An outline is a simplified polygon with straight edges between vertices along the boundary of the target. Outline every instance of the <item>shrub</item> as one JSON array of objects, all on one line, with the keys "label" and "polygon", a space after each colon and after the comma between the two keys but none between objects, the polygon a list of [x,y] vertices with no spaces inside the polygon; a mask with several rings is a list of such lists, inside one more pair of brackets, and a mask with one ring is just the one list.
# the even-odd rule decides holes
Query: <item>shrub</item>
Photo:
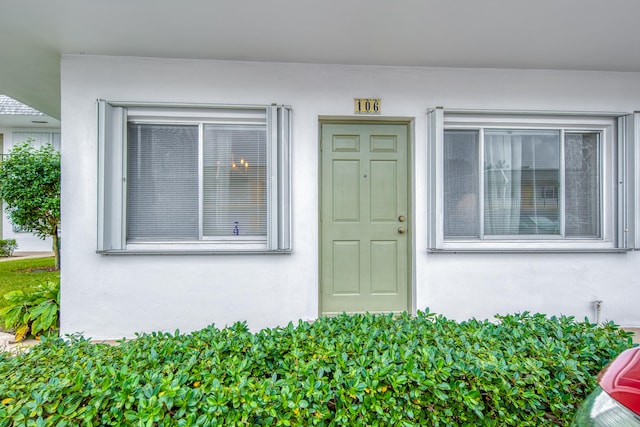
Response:
[{"label": "shrub", "polygon": [[135,339],[113,347],[77,338],[46,340],[27,353],[14,357],[0,355],[0,426],[37,425],[155,425],[159,426],[232,425],[306,426],[315,425],[356,426],[548,426],[568,423],[576,406],[595,384],[594,375],[616,354],[631,345],[630,335],[611,323],[599,326],[568,317],[550,318],[526,313],[498,317],[496,322],[474,320],[458,323],[434,314],[419,312],[416,316],[346,315],[251,333],[243,322],[221,330],[212,326],[188,335],[157,333],[140,335]]},{"label": "shrub", "polygon": [[60,154],[50,143],[37,148],[30,146],[34,140],[30,139],[22,144],[14,145],[6,159],[0,165],[0,197],[6,205],[5,210],[12,224],[41,238],[51,237],[56,261],[55,266],[59,269],[59,254],[60,250],[59,239],[60,207]]},{"label": "shrub", "polygon": [[0,239],[0,257],[8,257],[12,256],[15,250],[18,246],[16,240],[14,239]]},{"label": "shrub", "polygon": [[0,316],[4,316],[5,327],[9,329],[15,330],[16,341],[20,341],[30,334],[34,336],[49,335],[57,331],[59,323],[59,300],[60,294],[59,283],[55,282],[48,282],[28,291],[18,290],[7,292],[3,297],[7,302],[6,306],[0,309]]}]

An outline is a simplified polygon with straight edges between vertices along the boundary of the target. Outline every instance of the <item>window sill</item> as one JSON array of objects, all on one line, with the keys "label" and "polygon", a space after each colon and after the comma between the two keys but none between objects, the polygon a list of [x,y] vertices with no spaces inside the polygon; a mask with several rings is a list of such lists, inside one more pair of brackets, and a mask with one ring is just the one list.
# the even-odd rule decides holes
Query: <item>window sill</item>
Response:
[{"label": "window sill", "polygon": [[614,242],[609,239],[597,240],[581,239],[563,240],[541,239],[537,241],[527,240],[493,240],[489,239],[487,240],[457,240],[437,241],[434,247],[428,249],[429,253],[514,253],[618,253],[630,250],[623,247],[618,247]]},{"label": "window sill", "polygon": [[241,241],[220,241],[214,242],[208,241],[186,242],[146,242],[128,243],[124,249],[116,249],[98,250],[97,253],[107,255],[227,255],[250,254],[286,254],[291,253],[291,249],[268,250],[266,241],[262,240],[254,240],[245,239]]},{"label": "window sill", "polygon": [[597,248],[553,247],[548,248],[431,248],[427,250],[427,253],[432,254],[444,254],[467,253],[625,253],[633,250],[629,248],[611,248],[601,247]]},{"label": "window sill", "polygon": [[185,249],[177,250],[155,249],[129,249],[125,250],[112,250],[96,251],[96,253],[103,255],[114,255],[118,256],[137,255],[211,255],[287,255],[292,253],[292,249],[270,250],[257,250],[253,249],[241,250],[234,249],[224,250],[202,249]]}]

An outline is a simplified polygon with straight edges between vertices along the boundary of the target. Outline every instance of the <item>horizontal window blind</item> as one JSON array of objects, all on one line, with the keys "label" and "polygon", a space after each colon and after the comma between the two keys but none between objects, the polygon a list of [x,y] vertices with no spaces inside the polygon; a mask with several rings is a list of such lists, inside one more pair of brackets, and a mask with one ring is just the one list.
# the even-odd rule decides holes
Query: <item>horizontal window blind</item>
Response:
[{"label": "horizontal window blind", "polygon": [[127,172],[127,241],[198,240],[198,126],[141,124],[130,123],[128,127]]},{"label": "horizontal window blind", "polygon": [[578,237],[600,237],[601,233],[600,226],[600,170],[599,161],[600,157],[599,138],[599,133],[566,133],[564,149],[565,155],[565,181],[566,193],[565,198],[566,220],[565,230],[567,236]]},{"label": "horizontal window blind", "polygon": [[446,219],[444,223],[444,236],[452,238],[478,238],[480,230],[479,207],[478,203],[479,197],[479,181],[478,166],[479,146],[478,131],[472,130],[461,130],[457,131],[445,131],[444,138],[444,215]]}]

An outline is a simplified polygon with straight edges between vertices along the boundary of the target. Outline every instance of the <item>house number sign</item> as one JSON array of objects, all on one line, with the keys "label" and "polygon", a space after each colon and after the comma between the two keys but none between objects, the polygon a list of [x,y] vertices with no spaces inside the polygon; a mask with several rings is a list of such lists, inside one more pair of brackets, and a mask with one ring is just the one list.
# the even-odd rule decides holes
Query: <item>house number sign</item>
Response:
[{"label": "house number sign", "polygon": [[381,104],[380,98],[354,98],[355,106],[355,114],[380,114],[380,110]]}]

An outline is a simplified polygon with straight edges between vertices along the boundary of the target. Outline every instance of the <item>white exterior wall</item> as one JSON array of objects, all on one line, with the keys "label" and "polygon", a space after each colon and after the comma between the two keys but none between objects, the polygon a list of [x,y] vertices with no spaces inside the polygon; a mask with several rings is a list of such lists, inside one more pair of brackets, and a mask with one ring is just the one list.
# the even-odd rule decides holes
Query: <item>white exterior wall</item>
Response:
[{"label": "white exterior wall", "polygon": [[[2,239],[15,239],[18,245],[16,252],[47,252],[52,251],[52,239],[48,238],[42,239],[29,232],[15,232],[13,226],[4,210],[6,205],[2,204]],[[16,143],[27,142],[21,140],[15,141],[14,133],[27,133],[31,132],[42,133],[60,133],[59,129],[52,129],[40,128],[36,129],[20,128],[4,128],[0,127],[0,132],[3,136],[3,145],[2,154],[8,154]],[[35,147],[39,147],[42,144],[34,144]]]},{"label": "white exterior wall", "polygon": [[[579,72],[524,70],[420,68],[289,64],[83,56],[64,56],[62,62],[62,151],[63,165],[62,210],[64,241],[62,248],[62,335],[77,332],[96,339],[130,337],[139,331],[192,331],[212,323],[221,326],[245,319],[253,330],[318,317],[318,116],[353,116],[353,97],[379,97],[382,101],[382,116],[414,118],[414,191],[413,202],[414,272],[413,309],[434,311],[455,319],[482,318],[527,310],[555,315],[563,314],[594,318],[593,299],[603,300],[601,317],[625,326],[640,326],[640,253],[546,254],[427,254],[427,231],[426,108],[440,106],[453,108],[632,112],[640,107],[640,73]],[[293,254],[289,255],[136,255],[108,256],[96,254],[97,143],[96,102],[98,98],[114,101],[134,101],[239,104],[285,104],[293,106],[292,165]]]}]

